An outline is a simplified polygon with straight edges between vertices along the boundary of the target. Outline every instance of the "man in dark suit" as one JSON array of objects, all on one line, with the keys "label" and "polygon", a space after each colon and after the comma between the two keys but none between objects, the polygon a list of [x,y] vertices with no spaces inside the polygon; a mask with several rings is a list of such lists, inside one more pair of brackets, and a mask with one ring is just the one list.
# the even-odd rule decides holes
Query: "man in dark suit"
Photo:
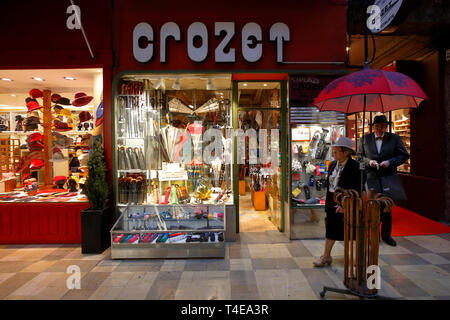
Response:
[{"label": "man in dark suit", "polygon": [[[379,185],[379,177],[397,174],[397,167],[404,163],[409,159],[409,155],[402,141],[400,136],[392,133],[386,132],[387,126],[389,123],[384,115],[379,115],[374,117],[373,125],[374,133],[367,134],[359,140],[358,153],[358,159],[364,161],[367,172],[367,185]],[[392,221],[391,212],[381,212],[381,237],[383,241],[392,246],[396,246],[396,241],[391,237]],[[362,149],[362,139],[364,139],[364,153]],[[381,188],[377,188],[376,192],[381,192]]]}]

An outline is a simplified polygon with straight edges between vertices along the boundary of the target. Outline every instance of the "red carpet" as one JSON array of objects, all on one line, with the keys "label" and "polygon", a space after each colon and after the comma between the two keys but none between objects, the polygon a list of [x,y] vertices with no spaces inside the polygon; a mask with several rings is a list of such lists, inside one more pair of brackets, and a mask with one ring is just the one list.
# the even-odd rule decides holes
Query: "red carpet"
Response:
[{"label": "red carpet", "polygon": [[430,219],[426,218],[407,209],[398,206],[394,206],[392,213],[392,231],[391,233],[393,237],[398,236],[428,235],[447,233],[450,233],[450,227]]}]

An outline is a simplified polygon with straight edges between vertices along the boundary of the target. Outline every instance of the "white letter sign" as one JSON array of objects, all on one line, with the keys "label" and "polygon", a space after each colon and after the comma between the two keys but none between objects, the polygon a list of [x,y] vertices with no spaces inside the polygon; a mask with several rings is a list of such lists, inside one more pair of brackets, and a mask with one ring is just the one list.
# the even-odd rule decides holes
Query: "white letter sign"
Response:
[{"label": "white letter sign", "polygon": [[160,62],[165,63],[166,61],[166,52],[167,40],[169,37],[173,37],[176,41],[180,41],[181,39],[181,34],[180,29],[176,23],[172,22],[167,22],[161,27],[160,36]]},{"label": "white letter sign", "polygon": [[283,63],[283,42],[287,42],[290,41],[290,33],[289,28],[286,24],[282,23],[276,23],[271,27],[270,32],[270,41],[276,41],[277,47],[277,62],[281,63],[282,61]]},{"label": "white letter sign", "polygon": [[[133,31],[133,53],[136,60],[142,63],[146,63],[146,62],[150,61],[153,55],[153,36],[154,38],[153,28],[148,24],[143,22],[136,25]],[[139,47],[139,38],[144,37],[150,42],[147,47],[143,48]]]},{"label": "white letter sign", "polygon": [[[196,62],[201,62],[205,60],[207,56],[208,52],[208,32],[206,27],[203,23],[199,22],[194,22],[189,26],[187,35],[188,47],[188,55],[190,59]],[[194,44],[194,38],[197,36],[201,37],[202,41],[202,45],[197,48]]]},{"label": "white letter sign", "polygon": [[67,18],[66,25],[69,30],[77,29],[81,29],[81,11],[79,6],[75,5],[69,5],[66,11],[67,14],[73,14]]},{"label": "white letter sign", "polygon": [[225,30],[225,36],[222,41],[215,50],[215,62],[235,62],[235,49],[231,48],[228,53],[225,53],[225,47],[229,44],[235,33],[235,26],[234,22],[215,22],[215,36],[220,36],[221,32]]},{"label": "white letter sign", "polygon": [[[245,60],[249,62],[256,62],[261,58],[262,54],[262,32],[261,27],[257,24],[252,22],[245,25],[242,30],[242,53]],[[254,46],[253,48],[250,46]]]}]

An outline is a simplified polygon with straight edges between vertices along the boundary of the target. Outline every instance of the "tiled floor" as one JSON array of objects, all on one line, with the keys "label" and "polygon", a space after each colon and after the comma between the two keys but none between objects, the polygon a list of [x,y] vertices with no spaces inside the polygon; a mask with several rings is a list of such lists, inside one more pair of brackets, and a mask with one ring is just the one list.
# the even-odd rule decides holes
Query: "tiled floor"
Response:
[{"label": "tiled floor", "polygon": [[[334,262],[330,267],[319,269],[312,267],[312,262],[322,252],[323,240],[289,240],[277,231],[270,230],[263,232],[243,232],[239,234],[239,241],[227,244],[225,259],[120,260],[111,260],[109,249],[100,255],[82,255],[80,245],[0,245],[0,299],[171,299],[233,299],[237,300],[252,299],[320,299],[319,293],[324,286],[343,288],[343,243],[337,243],[333,252]],[[380,295],[404,299],[450,299],[450,234],[429,236],[396,237],[399,246],[392,248],[381,242],[379,261],[381,272],[381,284]],[[68,290],[66,282],[70,275],[66,271],[70,265],[80,266],[81,275],[81,289]],[[359,299],[353,296],[327,292],[326,299]]]},{"label": "tiled floor", "polygon": [[240,232],[264,232],[268,230],[277,230],[276,226],[269,220],[269,210],[262,211],[258,211],[254,209],[251,201],[251,196],[250,192],[247,192],[246,195],[239,197],[239,224]]}]

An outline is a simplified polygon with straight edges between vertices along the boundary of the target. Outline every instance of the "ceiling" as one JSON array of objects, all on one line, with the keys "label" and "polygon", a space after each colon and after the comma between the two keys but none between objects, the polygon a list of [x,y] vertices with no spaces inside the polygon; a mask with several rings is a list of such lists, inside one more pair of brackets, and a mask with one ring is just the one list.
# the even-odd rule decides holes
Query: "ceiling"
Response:
[{"label": "ceiling", "polygon": [[[95,69],[38,69],[16,70],[0,70],[0,78],[7,78],[13,81],[0,80],[0,109],[15,108],[20,107],[25,109],[25,100],[29,95],[29,91],[34,88],[42,90],[49,90],[53,93],[57,93],[72,100],[76,92],[84,92],[88,95],[94,95],[94,104],[97,104],[100,100],[102,81],[102,69],[93,68]],[[31,78],[34,77],[40,77],[45,81],[38,81]],[[67,80],[63,77],[72,77],[76,80]]]}]

